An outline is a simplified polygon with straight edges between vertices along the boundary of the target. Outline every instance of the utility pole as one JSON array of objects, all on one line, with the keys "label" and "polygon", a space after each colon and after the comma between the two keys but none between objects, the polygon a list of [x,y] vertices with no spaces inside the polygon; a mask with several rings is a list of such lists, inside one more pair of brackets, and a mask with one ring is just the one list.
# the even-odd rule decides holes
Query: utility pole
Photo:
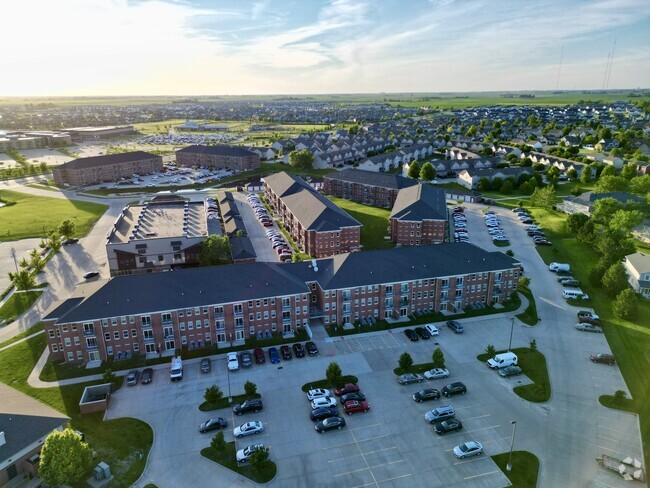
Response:
[{"label": "utility pole", "polygon": [[513,338],[514,322],[515,318],[514,315],[511,319],[511,326],[510,337],[509,342],[508,351],[511,352],[512,336]]},{"label": "utility pole", "polygon": [[511,440],[511,444],[509,458],[506,468],[507,472],[512,470],[512,462],[511,464],[513,449],[516,430],[516,426],[517,420],[513,420],[515,421],[510,421],[513,426],[513,428]]},{"label": "utility pole", "polygon": [[18,267],[17,262],[15,249],[13,248],[11,248],[11,252],[15,265],[16,271],[18,274]]}]

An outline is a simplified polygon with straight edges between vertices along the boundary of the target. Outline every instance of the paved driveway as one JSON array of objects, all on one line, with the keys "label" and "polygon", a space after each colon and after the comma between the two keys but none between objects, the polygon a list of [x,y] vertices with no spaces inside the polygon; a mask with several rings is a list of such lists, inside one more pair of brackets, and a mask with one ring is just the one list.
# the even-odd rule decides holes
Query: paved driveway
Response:
[{"label": "paved driveway", "polygon": [[278,230],[277,225],[274,223],[273,227],[265,227],[260,223],[246,199],[245,193],[239,192],[233,192],[234,197],[243,220],[246,227],[247,233],[252,243],[257,255],[257,261],[274,262],[278,262],[279,258],[277,253],[272,247],[270,240],[266,236],[266,230],[272,228]]}]

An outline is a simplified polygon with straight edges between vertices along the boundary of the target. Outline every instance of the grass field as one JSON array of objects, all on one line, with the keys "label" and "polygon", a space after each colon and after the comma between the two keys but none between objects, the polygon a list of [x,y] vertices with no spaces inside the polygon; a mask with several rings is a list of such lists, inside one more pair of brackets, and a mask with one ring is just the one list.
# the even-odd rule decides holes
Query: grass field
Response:
[{"label": "grass field", "polygon": [[255,472],[249,464],[239,465],[236,460],[236,449],[235,442],[227,442],[223,452],[217,451],[210,446],[201,450],[201,455],[209,459],[258,483],[266,483],[273,479],[277,471],[277,467],[275,463],[271,461],[267,462],[264,468],[261,472]]},{"label": "grass field", "polygon": [[394,247],[393,241],[383,239],[387,234],[387,230],[389,223],[390,210],[381,208],[364,205],[347,200],[334,197],[328,197],[338,206],[348,213],[362,224],[361,233],[361,244],[364,250],[384,249]]},{"label": "grass field", "polygon": [[631,400],[625,401],[622,408],[639,413],[646,467],[650,461],[650,404],[647,400],[650,396],[650,377],[647,373],[650,354],[650,301],[640,299],[637,317],[631,321],[619,319],[613,316],[611,305],[612,300],[600,289],[590,285],[588,277],[590,271],[596,264],[598,256],[592,248],[579,242],[567,232],[565,224],[566,215],[551,210],[532,209],[532,214],[554,245],[537,250],[547,264],[553,261],[570,262],[573,273],[583,284],[581,288],[590,295],[590,301],[581,305],[592,305],[603,320],[603,331],[632,396]]},{"label": "grass field", "polygon": [[511,464],[512,470],[507,472],[506,466],[510,457],[510,453],[508,452],[490,457],[512,483],[511,488],[536,488],[539,469],[539,459],[532,453],[525,451],[513,451]]},{"label": "grass field", "polygon": [[0,348],[2,348],[35,333],[39,332],[44,330],[44,326],[42,322],[39,322],[28,329],[14,336],[10,339],[0,343]]},{"label": "grass field", "polygon": [[83,236],[87,234],[95,223],[108,208],[106,205],[65,199],[36,196],[4,190],[0,190],[0,198],[16,202],[15,205],[0,208],[0,241],[6,242],[28,238],[35,238],[44,237],[48,228],[57,227],[64,219],[72,219],[76,224],[76,236]]},{"label": "grass field", "polygon": [[24,292],[14,293],[0,308],[0,322],[5,321],[8,323],[14,320],[31,307],[43,292],[41,291],[28,291]]},{"label": "grass field", "polygon": [[[139,477],[143,470],[153,441],[153,432],[147,424],[137,419],[126,418],[108,421],[102,421],[103,414],[80,415],[78,402],[86,386],[104,382],[84,383],[57,388],[36,389],[27,384],[27,378],[46,346],[46,338],[44,333],[16,345],[0,353],[0,381],[40,401],[71,417],[70,426],[81,431],[86,435],[86,440],[95,452],[93,466],[102,460],[108,463],[115,478],[111,486],[131,486]],[[122,377],[116,381],[121,385]],[[85,477],[91,476],[89,471]]]}]

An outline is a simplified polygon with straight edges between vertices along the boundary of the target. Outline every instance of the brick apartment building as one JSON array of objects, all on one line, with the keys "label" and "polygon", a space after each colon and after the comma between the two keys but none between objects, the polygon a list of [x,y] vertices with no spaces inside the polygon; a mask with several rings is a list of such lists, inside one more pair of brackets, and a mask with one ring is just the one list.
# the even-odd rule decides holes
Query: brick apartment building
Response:
[{"label": "brick apartment building", "polygon": [[60,186],[68,185],[73,186],[85,186],[108,182],[118,182],[122,177],[129,178],[135,173],[143,175],[163,171],[162,157],[142,151],[132,152],[81,158],[73,160],[53,168],[53,175],[55,183]]},{"label": "brick apartment building", "polygon": [[125,354],[143,355],[174,354],[183,347],[192,348],[212,344],[223,347],[242,344],[246,338],[296,330],[307,325],[353,323],[370,316],[380,319],[397,319],[419,311],[435,311],[461,309],[473,303],[504,303],[516,289],[520,270],[519,261],[500,252],[488,252],[467,243],[448,243],[437,246],[407,247],[339,255],[309,262],[283,264],[264,262],[180,270],[175,272],[118,276],[107,281],[81,284],[72,297],[60,303],[44,318],[45,330],[52,359],[69,363],[96,362]]},{"label": "brick apartment building", "polygon": [[414,186],[400,190],[392,210],[389,220],[390,224],[391,240],[398,245],[416,246],[442,243],[445,239],[448,217],[444,190],[427,185],[419,184]]},{"label": "brick apartment building", "polygon": [[394,205],[399,191],[404,188],[408,188],[417,185],[416,181],[394,174],[354,169],[346,169],[339,172],[334,172],[324,177],[324,192],[330,195],[368,205],[390,208]]},{"label": "brick apartment building", "polygon": [[360,234],[361,224],[321,194],[300,178],[284,172],[265,177],[264,192],[266,200],[274,212],[279,216],[284,227],[290,234],[301,250],[313,257],[324,257],[346,252],[360,250]]},{"label": "brick apartment building", "polygon": [[255,169],[260,167],[260,155],[238,146],[218,145],[212,146],[192,145],[176,151],[176,161],[179,165],[194,166],[199,166],[222,169],[226,169],[241,172]]}]

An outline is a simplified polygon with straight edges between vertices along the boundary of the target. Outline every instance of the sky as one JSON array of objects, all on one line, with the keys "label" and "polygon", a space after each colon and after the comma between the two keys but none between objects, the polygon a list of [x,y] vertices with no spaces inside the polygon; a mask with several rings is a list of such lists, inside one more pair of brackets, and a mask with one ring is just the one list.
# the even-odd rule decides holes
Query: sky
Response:
[{"label": "sky", "polygon": [[[608,88],[650,88],[650,0],[146,0],[3,0],[2,6],[0,96],[82,96],[203,95],[434,92],[597,89]],[[609,81],[605,82],[609,55],[612,59]]]}]

